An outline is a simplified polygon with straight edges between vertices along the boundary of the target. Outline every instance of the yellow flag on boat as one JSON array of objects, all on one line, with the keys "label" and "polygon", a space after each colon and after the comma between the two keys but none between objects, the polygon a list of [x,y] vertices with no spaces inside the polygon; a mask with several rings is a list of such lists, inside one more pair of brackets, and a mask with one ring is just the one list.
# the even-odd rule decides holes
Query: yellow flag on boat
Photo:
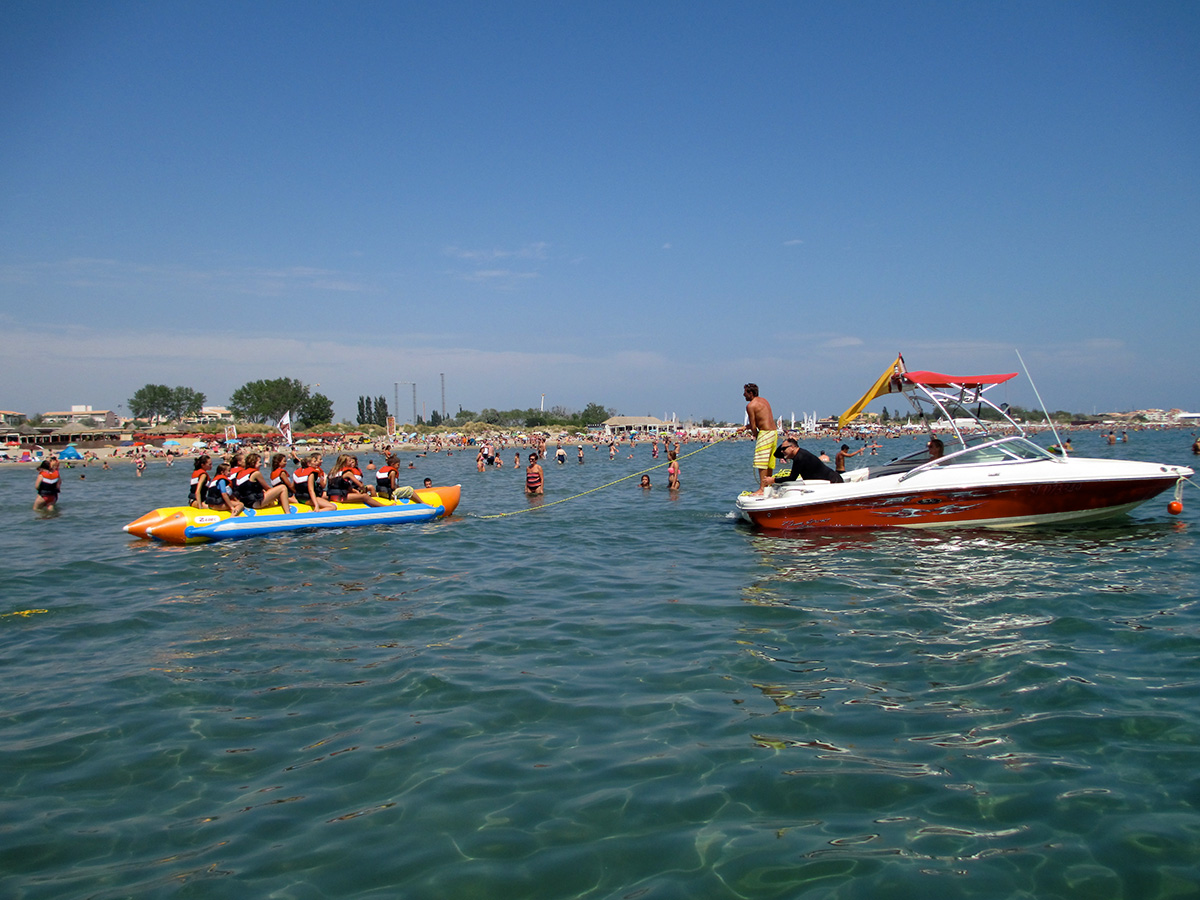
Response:
[{"label": "yellow flag on boat", "polygon": [[905,371],[904,365],[901,355],[897,358],[862,397],[839,417],[837,425],[841,428],[858,416],[872,401],[878,397],[891,392],[890,387],[892,377]]}]

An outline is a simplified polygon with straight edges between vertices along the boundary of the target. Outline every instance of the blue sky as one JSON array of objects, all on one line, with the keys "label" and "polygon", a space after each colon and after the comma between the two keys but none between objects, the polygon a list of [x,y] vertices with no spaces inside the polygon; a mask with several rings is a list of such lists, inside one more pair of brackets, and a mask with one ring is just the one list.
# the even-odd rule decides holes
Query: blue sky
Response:
[{"label": "blue sky", "polygon": [[[959,373],[1017,371],[1019,350],[1052,409],[1200,408],[1195,342],[1200,330],[1200,3],[1005,2],[717,3],[16,3],[0,4],[0,316],[7,366],[0,407],[32,413],[82,403],[113,409],[146,383],[186,385],[223,404],[236,386],[258,378],[297,377],[333,398],[337,418],[352,418],[359,394],[393,396],[395,381],[414,382],[426,412],[440,406],[440,373],[445,373],[447,410],[602,404],[623,413],[742,420],[741,384],[755,380],[780,414],[842,411],[901,350],[911,367]],[[1035,404],[1023,376],[1005,399]],[[411,409],[411,388],[401,386],[401,410]]]}]

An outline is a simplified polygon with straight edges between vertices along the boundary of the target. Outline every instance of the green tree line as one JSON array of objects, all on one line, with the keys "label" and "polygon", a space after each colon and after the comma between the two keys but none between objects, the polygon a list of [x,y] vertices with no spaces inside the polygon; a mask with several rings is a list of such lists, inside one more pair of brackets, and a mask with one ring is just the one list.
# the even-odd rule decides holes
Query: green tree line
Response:
[{"label": "green tree line", "polygon": [[439,414],[437,423],[431,420],[429,424],[443,424],[450,426],[460,426],[470,422],[481,422],[503,428],[532,428],[554,426],[581,429],[591,425],[597,425],[616,414],[615,410],[591,401],[582,411],[573,411],[563,406],[556,406],[546,411],[534,408],[501,411],[491,408],[485,408],[477,412],[460,408],[456,415],[443,421]]},{"label": "green tree line", "polygon": [[[333,418],[333,402],[323,394],[313,393],[307,385],[297,379],[279,378],[247,382],[230,395],[229,409],[235,419],[240,421],[276,424],[286,412],[291,414],[294,427],[311,426],[331,422]],[[175,421],[199,415],[206,400],[205,394],[190,388],[148,384],[136,391],[128,401],[130,412],[135,418],[153,421]]]}]

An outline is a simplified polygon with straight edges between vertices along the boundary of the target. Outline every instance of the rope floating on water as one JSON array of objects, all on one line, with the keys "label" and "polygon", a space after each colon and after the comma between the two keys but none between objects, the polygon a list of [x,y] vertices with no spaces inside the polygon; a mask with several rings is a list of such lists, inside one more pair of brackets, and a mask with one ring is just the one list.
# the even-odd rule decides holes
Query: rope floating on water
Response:
[{"label": "rope floating on water", "polygon": [[[628,475],[608,483],[571,496],[554,501],[499,514],[481,515],[468,514],[469,517],[484,519],[495,519],[508,517],[527,512],[544,509],[582,497],[631,479],[670,465],[671,460],[644,470]],[[729,439],[724,437],[679,457],[675,462],[682,460],[712,447]]]}]

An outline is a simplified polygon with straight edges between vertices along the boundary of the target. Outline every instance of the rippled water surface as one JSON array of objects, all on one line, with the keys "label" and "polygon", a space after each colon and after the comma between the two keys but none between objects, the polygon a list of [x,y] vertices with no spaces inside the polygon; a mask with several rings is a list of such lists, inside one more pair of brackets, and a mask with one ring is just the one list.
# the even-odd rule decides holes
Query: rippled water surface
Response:
[{"label": "rippled water surface", "polygon": [[[1108,525],[1062,530],[761,536],[729,517],[733,495],[752,484],[749,444],[714,446],[682,462],[683,491],[669,496],[662,468],[647,494],[632,479],[556,505],[549,504],[651,466],[648,447],[613,461],[589,448],[586,464],[548,465],[544,507],[496,519],[484,516],[527,509],[519,470],[475,472],[472,455],[422,459],[411,476],[464,485],[458,517],[429,525],[292,534],[181,549],[128,539],[120,525],[183,494],[187,468],[69,470],[58,517],[34,516],[31,469],[0,469],[0,672],[0,896],[15,898],[217,897],[368,898],[1186,897],[1200,895],[1200,492],[1189,488],[1182,517],[1166,515],[1167,495]],[[1191,464],[1190,434],[1138,434],[1112,449],[1090,434],[1075,439],[1077,452]]]}]

